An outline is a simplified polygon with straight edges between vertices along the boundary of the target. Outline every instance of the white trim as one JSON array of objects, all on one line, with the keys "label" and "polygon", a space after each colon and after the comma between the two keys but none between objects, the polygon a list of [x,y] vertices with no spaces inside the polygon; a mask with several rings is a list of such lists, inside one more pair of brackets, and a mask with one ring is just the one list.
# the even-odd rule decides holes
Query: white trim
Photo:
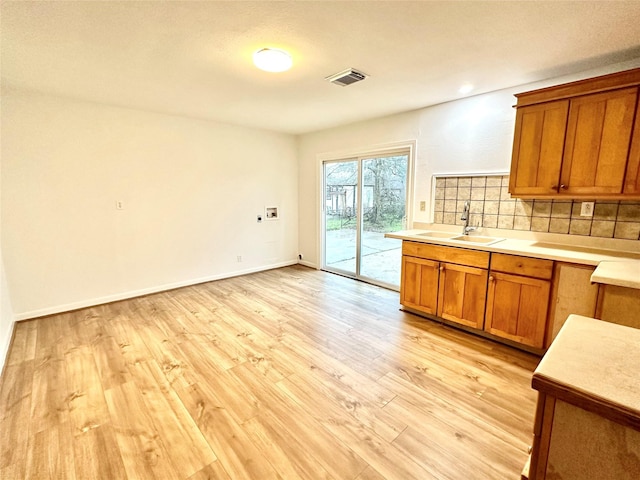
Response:
[{"label": "white trim", "polygon": [[320,267],[315,263],[303,260],[302,260],[298,262],[298,264],[315,269],[316,270],[320,270]]},{"label": "white trim", "polygon": [[198,284],[228,278],[294,265],[298,263],[297,259],[275,264],[209,276],[142,289],[115,294],[47,308],[38,310],[14,314],[14,321],[25,320],[94,306],[132,298]]},{"label": "white trim", "polygon": [[12,322],[4,345],[0,346],[0,375],[4,375],[4,367],[6,366],[6,362],[13,337],[16,323],[14,318]]},{"label": "white trim", "polygon": [[506,176],[510,175],[510,172],[499,171],[497,172],[473,173],[474,174],[466,173],[438,173],[431,175],[435,178],[448,177],[470,177],[493,176]]},{"label": "white trim", "polygon": [[[417,140],[414,139],[360,148],[351,148],[340,151],[325,152],[316,154],[317,169],[316,194],[317,201],[316,210],[317,239],[316,244],[316,257],[318,261],[317,269],[322,269],[325,264],[325,251],[324,238],[326,201],[325,196],[325,173],[324,168],[327,163],[346,161],[358,161],[358,184],[360,189],[361,179],[361,163],[363,159],[385,156],[390,156],[396,153],[400,155],[407,154],[407,169],[405,207],[405,229],[412,225],[415,199],[415,183],[417,163],[415,158],[417,153]],[[360,198],[358,202],[358,223],[361,215],[362,203]],[[357,250],[356,255],[360,259],[360,238],[356,242]],[[353,278],[360,278],[358,270]],[[378,285],[375,281],[370,283]],[[362,195],[361,190],[357,195]]]},{"label": "white trim", "polygon": [[351,148],[343,150],[319,153],[315,156],[320,163],[330,161],[345,160],[372,155],[383,155],[391,152],[409,149],[413,153],[416,147],[416,140],[408,140],[404,141],[382,144],[358,148]]},{"label": "white trim", "polygon": [[502,176],[509,176],[511,172],[506,172],[498,172],[476,173],[471,174],[455,173],[444,173],[432,174],[431,181],[430,204],[430,209],[427,223],[434,223],[435,211],[435,200],[436,180],[439,178],[448,178],[455,177],[459,178],[463,177]]}]

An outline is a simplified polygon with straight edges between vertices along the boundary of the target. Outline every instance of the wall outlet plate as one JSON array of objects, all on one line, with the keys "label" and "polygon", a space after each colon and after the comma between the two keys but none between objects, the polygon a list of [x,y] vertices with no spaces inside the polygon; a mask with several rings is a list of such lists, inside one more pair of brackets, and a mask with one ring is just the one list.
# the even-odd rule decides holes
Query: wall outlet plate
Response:
[{"label": "wall outlet plate", "polygon": [[593,216],[594,212],[594,203],[596,202],[583,202],[582,201],[581,206],[580,216],[591,217]]},{"label": "wall outlet plate", "polygon": [[269,207],[265,207],[265,216],[266,220],[277,220],[279,217],[278,211],[278,207],[276,206],[271,206]]}]

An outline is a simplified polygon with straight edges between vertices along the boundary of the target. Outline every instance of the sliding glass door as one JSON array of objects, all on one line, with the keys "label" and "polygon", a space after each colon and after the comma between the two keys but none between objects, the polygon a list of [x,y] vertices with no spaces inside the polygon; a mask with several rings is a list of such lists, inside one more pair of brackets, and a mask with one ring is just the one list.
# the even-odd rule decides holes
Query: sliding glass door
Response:
[{"label": "sliding glass door", "polygon": [[384,237],[385,233],[405,229],[406,217],[407,182],[409,154],[406,150],[396,153],[337,161],[325,162],[323,166],[325,201],[323,208],[324,269],[395,289],[400,287],[401,241]]}]

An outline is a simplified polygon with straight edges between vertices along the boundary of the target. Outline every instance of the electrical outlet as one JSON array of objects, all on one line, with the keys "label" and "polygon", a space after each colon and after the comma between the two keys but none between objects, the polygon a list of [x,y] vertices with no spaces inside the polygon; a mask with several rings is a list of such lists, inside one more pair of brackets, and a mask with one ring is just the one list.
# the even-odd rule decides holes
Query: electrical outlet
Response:
[{"label": "electrical outlet", "polygon": [[426,201],[420,201],[419,208],[420,206],[420,211],[425,211],[426,209]]},{"label": "electrical outlet", "polygon": [[119,210],[123,210],[124,208],[124,202],[120,200],[118,200],[114,203],[116,203],[116,209]]},{"label": "electrical outlet", "polygon": [[242,262],[242,256],[238,255],[237,257],[237,261],[238,263]]},{"label": "electrical outlet", "polygon": [[591,217],[593,216],[594,212],[594,202],[582,202],[581,207],[580,216]]}]

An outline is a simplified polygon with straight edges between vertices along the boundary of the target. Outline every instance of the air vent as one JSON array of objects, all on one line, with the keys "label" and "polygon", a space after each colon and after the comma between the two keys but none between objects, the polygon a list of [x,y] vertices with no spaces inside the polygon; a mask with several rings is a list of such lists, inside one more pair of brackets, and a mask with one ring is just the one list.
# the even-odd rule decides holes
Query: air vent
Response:
[{"label": "air vent", "polygon": [[352,68],[343,71],[325,78],[328,81],[337,85],[343,86],[347,86],[363,80],[369,76],[365,74]]}]

